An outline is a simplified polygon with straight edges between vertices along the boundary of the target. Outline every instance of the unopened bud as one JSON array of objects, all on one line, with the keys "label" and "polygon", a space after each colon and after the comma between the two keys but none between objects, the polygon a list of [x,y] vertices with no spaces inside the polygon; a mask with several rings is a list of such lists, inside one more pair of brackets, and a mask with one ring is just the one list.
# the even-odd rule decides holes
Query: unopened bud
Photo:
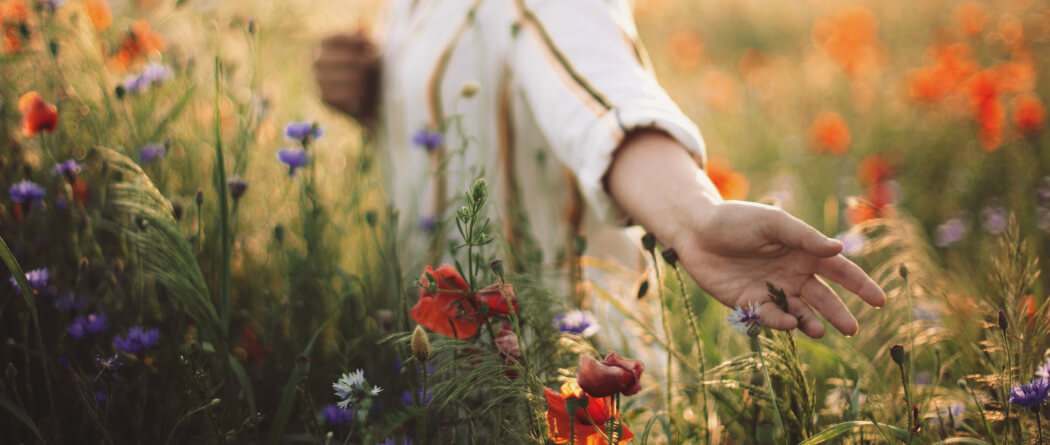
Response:
[{"label": "unopened bud", "polygon": [[421,363],[425,363],[429,360],[431,351],[428,336],[421,326],[417,325],[411,337],[411,350],[415,359]]},{"label": "unopened bud", "polygon": [[636,298],[640,300],[647,295],[650,285],[648,280],[644,280],[640,285],[637,291]]},{"label": "unopened bud", "polygon": [[210,403],[209,405],[211,406],[215,406],[221,403],[221,399],[219,398],[213,398]]},{"label": "unopened bud", "polygon": [[761,333],[762,329],[760,325],[756,323],[757,324],[752,324],[748,327],[747,331],[747,335],[752,338],[757,338]]},{"label": "unopened bud", "polygon": [[1004,331],[1006,331],[1008,327],[1008,320],[1005,311],[1001,310],[998,313],[998,324],[1000,328]]},{"label": "unopened bud", "polygon": [[896,344],[891,347],[890,352],[891,357],[897,365],[902,366],[905,360],[905,352],[903,346],[899,344]]},{"label": "unopened bud", "polygon": [[503,261],[499,259],[496,259],[490,262],[490,267],[497,276],[501,282],[505,281],[504,280],[504,265]]},{"label": "unopened bud", "polygon": [[476,82],[470,81],[463,84],[460,93],[462,97],[466,98],[470,98],[476,95],[480,88]]},{"label": "unopened bud", "polygon": [[203,203],[204,199],[203,192],[201,189],[197,189],[195,196],[195,202],[198,207],[200,207]]},{"label": "unopened bud", "polygon": [[900,263],[898,268],[898,272],[901,277],[905,280],[907,280],[908,279],[909,271],[907,267],[904,263]]},{"label": "unopened bud", "polygon": [[365,213],[365,217],[367,224],[371,227],[375,227],[378,220],[378,216],[377,212],[373,210],[370,210]]},{"label": "unopened bud", "polygon": [[647,251],[652,252],[655,248],[656,244],[656,240],[655,236],[651,232],[647,232],[641,239],[643,248]]},{"label": "unopened bud", "polygon": [[670,248],[665,250],[661,253],[663,258],[671,267],[675,267],[678,260],[678,256],[675,250]]}]

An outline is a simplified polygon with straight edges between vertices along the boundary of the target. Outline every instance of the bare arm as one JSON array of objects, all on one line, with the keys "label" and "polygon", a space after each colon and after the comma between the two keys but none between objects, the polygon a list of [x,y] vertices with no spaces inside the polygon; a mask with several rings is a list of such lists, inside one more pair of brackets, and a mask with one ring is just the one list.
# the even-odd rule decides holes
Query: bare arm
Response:
[{"label": "bare arm", "polygon": [[[766,326],[784,330],[799,328],[812,338],[824,335],[824,327],[813,311],[818,312],[843,334],[854,335],[858,328],[857,321],[834,292],[819,276],[841,284],[869,304],[879,307],[885,304],[885,294],[859,267],[841,255],[841,244],[778,208],[749,202],[722,200],[714,186],[682,146],[664,133],[653,130],[639,130],[631,133],[618,150],[606,176],[606,185],[614,200],[635,220],[652,232],[662,244],[676,250],[683,268],[708,292],[727,307],[745,306],[750,302],[761,304],[759,313]],[[765,284],[768,280],[788,294],[789,314],[781,311],[769,299]]]}]

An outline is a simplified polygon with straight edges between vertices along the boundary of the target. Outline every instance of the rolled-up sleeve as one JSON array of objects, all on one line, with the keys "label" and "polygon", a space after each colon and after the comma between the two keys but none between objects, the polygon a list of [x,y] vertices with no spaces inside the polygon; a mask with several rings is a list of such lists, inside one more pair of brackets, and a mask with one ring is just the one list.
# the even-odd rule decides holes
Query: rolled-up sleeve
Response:
[{"label": "rolled-up sleeve", "polygon": [[537,2],[510,0],[517,4],[520,25],[510,56],[511,68],[539,127],[557,157],[576,174],[581,193],[599,218],[609,222],[623,222],[626,218],[607,193],[603,181],[614,154],[628,132],[638,128],[654,128],[666,132],[703,163],[704,144],[696,125],[687,118],[658,83],[653,73],[643,65],[641,48],[636,43],[633,20],[624,4],[606,0],[544,0]]}]

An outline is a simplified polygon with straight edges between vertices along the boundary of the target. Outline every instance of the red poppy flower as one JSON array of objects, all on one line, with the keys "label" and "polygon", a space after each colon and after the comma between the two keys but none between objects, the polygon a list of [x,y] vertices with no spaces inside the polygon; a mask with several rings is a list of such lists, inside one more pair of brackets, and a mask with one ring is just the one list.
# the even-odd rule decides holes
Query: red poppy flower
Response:
[{"label": "red poppy flower", "polygon": [[505,323],[503,328],[496,335],[494,342],[499,350],[499,354],[501,362],[504,367],[504,374],[510,379],[517,379],[518,373],[514,367],[522,358],[521,350],[517,335],[509,328],[509,324]]},{"label": "red poppy flower", "polygon": [[111,10],[108,4],[105,0],[86,0],[85,5],[86,11],[89,18],[96,30],[101,31],[107,29],[112,23],[113,18]]},{"label": "red poppy flower", "polygon": [[[466,282],[453,265],[443,264],[436,269],[427,266],[420,279],[422,286],[419,300],[409,313],[417,323],[432,331],[451,338],[462,339],[474,336],[481,322],[475,297],[463,294],[470,289]],[[436,292],[431,292],[428,288],[430,284],[428,274],[436,280]]]},{"label": "red poppy flower", "polygon": [[513,313],[518,314],[518,303],[513,292],[513,288],[511,284],[500,284],[496,283],[486,287],[477,292],[477,299],[482,303],[489,307],[492,313],[503,315],[511,315],[510,307],[508,300],[513,304]]},{"label": "red poppy flower", "polygon": [[1014,98],[1012,102],[1013,117],[1014,125],[1018,132],[1030,137],[1035,136],[1042,132],[1046,111],[1044,106],[1037,96],[1030,95],[1022,95]]},{"label": "red poppy flower", "polygon": [[587,394],[596,397],[604,397],[616,394],[633,395],[641,390],[640,380],[644,367],[641,361],[622,357],[615,352],[610,351],[601,363],[587,355],[581,355],[577,375],[577,381]]},{"label": "red poppy flower", "polygon": [[[574,433],[575,444],[588,445],[608,445],[602,436],[605,432],[605,422],[614,416],[620,417],[612,412],[609,398],[587,397],[587,404],[585,409],[579,408],[570,416],[566,407],[566,401],[571,398],[582,400],[585,396],[584,392],[576,382],[570,381],[562,385],[560,393],[547,388],[544,389],[548,405],[547,417],[550,439],[557,444],[569,443],[573,438]],[[623,423],[623,433],[618,443],[626,443],[634,437],[632,432]]]},{"label": "red poppy flower", "polygon": [[749,184],[747,178],[739,172],[732,169],[730,165],[724,160],[720,158],[710,158],[706,166],[705,172],[723,198],[729,200],[738,200],[746,198],[749,188]]},{"label": "red poppy flower", "polygon": [[114,68],[118,70],[125,70],[138,60],[144,58],[151,53],[162,51],[166,45],[164,38],[153,32],[148,22],[144,20],[136,20],[126,34],[117,51],[110,59]]},{"label": "red poppy flower", "polygon": [[891,162],[884,156],[877,154],[873,154],[865,157],[858,166],[857,170],[858,178],[861,184],[866,185],[871,185],[888,181],[893,175],[893,168]]},{"label": "red poppy flower", "polygon": [[827,152],[834,155],[841,155],[845,154],[851,143],[851,133],[845,121],[839,114],[832,112],[822,112],[813,123],[809,131],[809,136],[810,144],[817,153]]},{"label": "red poppy flower", "polygon": [[6,54],[14,54],[21,50],[23,42],[23,35],[20,29],[27,22],[28,18],[26,6],[22,0],[8,0],[6,1],[0,1],[0,29],[3,39],[2,52]]},{"label": "red poppy flower", "polygon": [[847,75],[856,76],[878,68],[883,62],[885,49],[878,37],[878,21],[874,13],[862,7],[850,7],[833,14],[822,17],[814,24],[812,34],[813,41],[825,54],[840,66]]},{"label": "red poppy flower", "polygon": [[42,131],[50,133],[56,130],[58,119],[57,108],[43,100],[38,93],[34,91],[30,91],[22,96],[19,101],[19,109],[23,116],[23,120],[22,131],[25,136],[30,137],[35,135]]}]

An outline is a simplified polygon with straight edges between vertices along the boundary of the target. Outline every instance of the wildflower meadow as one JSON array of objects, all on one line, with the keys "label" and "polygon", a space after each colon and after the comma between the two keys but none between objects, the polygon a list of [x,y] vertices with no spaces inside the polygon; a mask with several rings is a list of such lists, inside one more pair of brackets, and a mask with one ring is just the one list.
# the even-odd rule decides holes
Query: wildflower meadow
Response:
[{"label": "wildflower meadow", "polygon": [[[784,209],[844,244],[843,253],[871,275],[887,294],[887,305],[874,309],[835,285],[861,327],[850,337],[829,328],[822,339],[763,326],[760,306],[725,307],[706,294],[680,267],[677,254],[637,228],[644,267],[636,271],[588,254],[599,243],[582,232],[564,240],[561,258],[541,258],[527,236],[496,216],[508,199],[493,190],[499,174],[478,169],[442,219],[404,222],[414,211],[388,199],[381,143],[365,128],[319,101],[311,67],[318,42],[329,33],[382,27],[383,0],[330,1],[82,0],[0,0],[0,369],[0,443],[317,444],[1036,444],[1050,441],[1050,150],[1046,105],[1050,97],[1050,3],[1043,1],[882,1],[636,0],[634,8],[644,59],[676,103],[700,127],[708,149],[707,175],[725,199],[757,201]],[[409,137],[417,151],[442,147],[450,136],[477,145],[455,114]],[[402,257],[408,238],[421,238],[443,253],[438,260]],[[788,295],[774,282],[762,282],[772,302],[788,313]],[[469,103],[490,85],[464,85],[454,103]]]}]

